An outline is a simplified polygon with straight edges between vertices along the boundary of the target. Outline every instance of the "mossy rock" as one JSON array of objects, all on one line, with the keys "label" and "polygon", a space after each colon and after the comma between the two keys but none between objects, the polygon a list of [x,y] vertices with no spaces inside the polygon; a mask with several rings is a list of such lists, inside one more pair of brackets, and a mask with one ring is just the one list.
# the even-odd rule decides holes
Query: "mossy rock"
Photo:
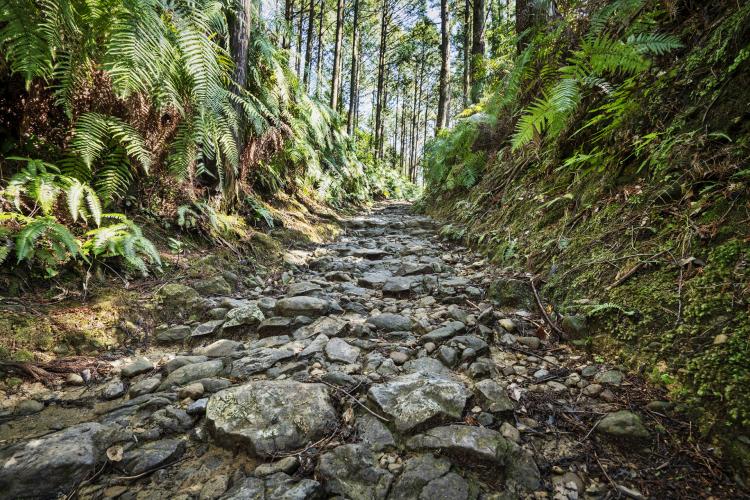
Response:
[{"label": "mossy rock", "polygon": [[203,279],[193,283],[194,289],[204,296],[225,296],[232,293],[232,287],[223,276],[214,276],[214,277]]},{"label": "mossy rock", "polygon": [[198,292],[192,287],[176,283],[172,283],[164,286],[157,292],[156,299],[161,308],[163,313],[170,314],[182,314],[191,309],[195,303],[200,297]]},{"label": "mossy rock", "polygon": [[529,281],[512,278],[498,278],[489,286],[488,293],[489,298],[499,302],[500,306],[517,307],[532,311],[535,307],[535,301]]}]

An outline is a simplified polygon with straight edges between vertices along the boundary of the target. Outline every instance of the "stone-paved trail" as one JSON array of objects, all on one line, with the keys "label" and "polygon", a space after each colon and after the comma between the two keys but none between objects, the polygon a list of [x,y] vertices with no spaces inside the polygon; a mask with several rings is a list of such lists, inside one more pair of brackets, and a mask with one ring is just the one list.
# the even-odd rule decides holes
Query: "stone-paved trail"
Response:
[{"label": "stone-paved trail", "polygon": [[[166,322],[154,332],[154,347],[136,356],[115,361],[109,378],[83,387],[74,375],[63,388],[45,389],[2,406],[6,422],[0,429],[0,498],[179,498],[270,499],[341,498],[357,499],[580,498],[639,498],[691,489],[659,483],[660,472],[671,470],[675,460],[652,415],[670,412],[670,403],[651,399],[620,370],[592,362],[566,347],[547,343],[534,301],[520,281],[497,282],[483,261],[466,249],[440,239],[430,218],[412,215],[406,204],[387,204],[349,222],[338,241],[289,254],[289,270],[275,282],[234,296],[225,279],[208,277],[193,288],[172,284],[157,292]],[[505,304],[492,301],[487,289],[500,282]],[[640,405],[632,401],[633,394],[641,394]]]}]

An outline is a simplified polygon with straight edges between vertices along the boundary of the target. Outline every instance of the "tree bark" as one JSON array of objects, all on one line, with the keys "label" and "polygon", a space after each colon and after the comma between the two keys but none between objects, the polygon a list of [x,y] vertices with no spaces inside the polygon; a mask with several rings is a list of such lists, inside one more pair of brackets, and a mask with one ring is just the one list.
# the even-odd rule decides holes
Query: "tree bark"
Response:
[{"label": "tree bark", "polygon": [[382,140],[380,133],[382,118],[383,99],[385,68],[385,57],[387,46],[388,10],[388,0],[383,0],[383,7],[381,13],[380,45],[378,59],[377,87],[376,92],[376,105],[374,131],[375,133],[374,144],[376,154],[380,149],[380,143]]},{"label": "tree bark", "polygon": [[291,30],[293,18],[294,0],[285,0],[284,7],[284,23],[282,37],[282,48],[287,50],[291,48],[291,37],[292,35]]},{"label": "tree bark", "polygon": [[304,0],[301,0],[300,5],[298,24],[297,35],[297,44],[295,58],[295,63],[296,73],[298,78],[302,79],[302,54],[304,15]]},{"label": "tree bark", "polygon": [[305,87],[309,91],[310,74],[312,67],[312,45],[314,36],[315,6],[315,0],[310,0],[309,7],[308,16],[307,35],[305,51],[305,61],[303,75],[303,83]]},{"label": "tree bark", "polygon": [[316,61],[316,90],[315,92],[316,98],[320,98],[320,94],[322,75],[322,58],[323,54],[322,51],[324,42],[323,37],[323,30],[324,14],[325,0],[320,0],[319,22],[318,29],[318,45]]},{"label": "tree bark", "polygon": [[334,60],[330,101],[330,105],[333,110],[338,110],[339,104],[341,81],[343,35],[344,5],[344,0],[338,0],[337,5],[336,35],[334,51]]},{"label": "tree bark", "polygon": [[469,104],[469,94],[471,82],[470,67],[470,56],[471,34],[471,0],[465,0],[464,9],[464,23],[463,58],[463,107],[466,108]]},{"label": "tree bark", "polygon": [[[233,75],[236,93],[242,92],[247,87],[247,80],[248,54],[253,0],[241,0],[238,4],[238,9],[229,13],[230,45],[230,53],[235,66]],[[228,170],[223,188],[225,196],[225,202],[231,205],[235,202],[238,196],[238,171],[233,168]],[[245,131],[240,126],[233,134],[240,158],[245,146]],[[235,108],[240,116],[242,116],[241,104],[235,104]]]},{"label": "tree bark", "polygon": [[441,64],[439,86],[439,95],[436,126],[436,134],[447,125],[447,121],[449,105],[449,90],[450,68],[450,29],[448,0],[441,0]]},{"label": "tree bark", "polygon": [[481,96],[485,70],[484,66],[485,38],[485,0],[473,0],[472,31],[471,72],[471,93],[470,97],[472,103],[477,103]]},{"label": "tree bark", "polygon": [[358,52],[359,36],[358,26],[359,20],[359,0],[354,0],[353,26],[352,35],[352,58],[351,63],[350,86],[349,106],[347,120],[347,131],[350,136],[354,135],[359,92],[359,56]]},{"label": "tree bark", "polygon": [[[516,0],[515,9],[515,16],[516,34],[520,37],[526,30],[532,26],[533,22],[533,0]],[[517,51],[520,54],[528,45],[528,37],[518,38]]]}]

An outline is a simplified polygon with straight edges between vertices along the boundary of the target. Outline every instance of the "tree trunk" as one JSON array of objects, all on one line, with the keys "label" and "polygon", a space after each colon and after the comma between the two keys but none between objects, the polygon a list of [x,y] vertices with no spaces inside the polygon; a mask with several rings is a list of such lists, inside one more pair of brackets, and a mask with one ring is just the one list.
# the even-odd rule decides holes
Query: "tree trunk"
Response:
[{"label": "tree trunk", "polygon": [[330,105],[333,110],[338,110],[339,104],[341,81],[343,35],[344,5],[344,0],[338,0],[337,6],[336,34],[334,52],[334,59],[331,92]]},{"label": "tree trunk", "polygon": [[[241,92],[247,87],[247,80],[248,54],[251,23],[252,5],[252,0],[241,0],[237,5],[238,9],[229,13],[230,45],[231,56],[235,66],[233,76],[237,93]],[[238,195],[237,171],[233,168],[228,171],[223,188],[226,203],[233,204]],[[245,146],[244,129],[238,126],[237,131],[233,133],[240,158]],[[235,108],[241,117],[241,105],[235,103]]]},{"label": "tree trunk", "polygon": [[298,24],[297,35],[297,44],[295,58],[295,63],[296,73],[298,78],[302,79],[302,52],[304,16],[304,0],[301,0],[300,5]]},{"label": "tree trunk", "polygon": [[449,90],[450,68],[450,29],[448,0],[441,0],[441,64],[439,86],[439,95],[436,126],[436,133],[447,125],[447,121],[449,105]]},{"label": "tree trunk", "polygon": [[382,139],[380,133],[382,118],[382,113],[383,101],[382,97],[384,89],[385,63],[385,57],[387,46],[388,8],[388,0],[383,0],[383,7],[381,13],[380,45],[378,59],[377,87],[376,92],[376,104],[374,129],[375,135],[374,142],[375,152],[379,151],[379,146]]},{"label": "tree trunk", "polygon": [[473,0],[472,31],[471,72],[471,93],[470,97],[472,103],[477,103],[481,96],[485,70],[484,66],[485,38],[484,28],[485,28],[485,0]]},{"label": "tree trunk", "polygon": [[526,36],[521,38],[522,33],[532,26],[533,22],[533,0],[516,0],[515,7],[515,17],[516,33],[519,38],[517,45],[517,52],[520,54],[528,45],[528,37]]},{"label": "tree trunk", "polygon": [[303,76],[303,84],[309,92],[310,74],[312,67],[312,51],[314,32],[315,10],[315,0],[310,0],[309,7],[308,16],[307,35],[305,51],[305,60]]},{"label": "tree trunk", "polygon": [[471,0],[465,0],[464,9],[464,23],[463,58],[463,107],[466,108],[469,104],[469,92],[471,83],[470,76],[470,55],[471,33]]},{"label": "tree trunk", "polygon": [[396,88],[396,97],[394,109],[395,109],[394,123],[393,146],[394,155],[398,153],[398,144],[399,122],[399,109],[401,92],[400,77],[397,79],[395,84]]},{"label": "tree trunk", "polygon": [[347,132],[352,137],[355,129],[356,115],[359,93],[359,56],[358,52],[359,36],[358,28],[359,16],[359,0],[354,0],[353,26],[352,35],[352,58],[351,63],[350,86],[349,107],[347,119]]},{"label": "tree trunk", "polygon": [[318,27],[318,45],[316,61],[316,90],[315,92],[316,98],[320,98],[320,94],[322,75],[322,63],[323,55],[322,51],[324,43],[323,36],[324,8],[325,4],[325,0],[320,0],[319,24]]},{"label": "tree trunk", "polygon": [[[385,129],[385,112],[381,116],[379,135],[380,138],[379,147],[377,154],[378,159],[384,159],[385,143],[384,135]],[[385,72],[384,83],[383,100],[382,105],[384,111],[387,107],[389,86],[388,72]]]},{"label": "tree trunk", "polygon": [[284,23],[282,35],[282,48],[288,50],[291,46],[291,38],[292,34],[291,31],[293,19],[294,0],[285,0],[284,7]]}]

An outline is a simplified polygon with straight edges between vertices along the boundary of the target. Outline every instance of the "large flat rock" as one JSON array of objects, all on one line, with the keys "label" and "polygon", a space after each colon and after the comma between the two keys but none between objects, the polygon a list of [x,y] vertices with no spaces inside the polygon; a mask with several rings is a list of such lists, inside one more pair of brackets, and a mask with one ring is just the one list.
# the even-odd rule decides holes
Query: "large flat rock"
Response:
[{"label": "large flat rock", "polygon": [[337,415],[332,405],[326,386],[322,384],[311,384],[285,380],[273,381],[262,380],[223,390],[210,397],[206,410],[206,420],[213,437],[221,444],[228,447],[244,447],[251,455],[267,457],[300,448],[325,436],[337,425]]},{"label": "large flat rock", "polygon": [[414,436],[407,441],[407,447],[413,450],[419,450],[439,452],[459,458],[463,461],[493,463],[504,467],[506,480],[511,482],[514,486],[531,490],[538,488],[540,483],[540,475],[537,467],[530,455],[516,444],[505,438],[498,432],[489,428],[461,425],[451,425],[429,429],[421,434]]},{"label": "large flat rock", "polygon": [[58,494],[68,494],[84,478],[94,473],[97,462],[103,459],[103,446],[97,440],[106,430],[105,426],[95,423],[84,423],[52,434],[22,442],[0,450],[0,498],[57,498]]},{"label": "large flat rock", "polygon": [[410,374],[397,377],[385,383],[372,386],[368,393],[369,398],[385,413],[392,417],[399,432],[406,432],[419,428],[451,420],[460,419],[470,393],[463,383],[450,377],[439,374],[432,374],[418,371]]},{"label": "large flat rock", "polygon": [[321,456],[319,468],[319,472],[324,481],[324,489],[330,496],[339,495],[345,498],[358,499],[385,499],[393,479],[392,474],[377,466],[373,452],[368,448],[359,444],[348,444],[340,446]]},{"label": "large flat rock", "polygon": [[311,317],[317,317],[325,315],[329,309],[329,305],[328,301],[319,298],[307,296],[294,296],[279,300],[276,304],[276,311],[279,316],[288,317],[295,317],[301,315]]}]

